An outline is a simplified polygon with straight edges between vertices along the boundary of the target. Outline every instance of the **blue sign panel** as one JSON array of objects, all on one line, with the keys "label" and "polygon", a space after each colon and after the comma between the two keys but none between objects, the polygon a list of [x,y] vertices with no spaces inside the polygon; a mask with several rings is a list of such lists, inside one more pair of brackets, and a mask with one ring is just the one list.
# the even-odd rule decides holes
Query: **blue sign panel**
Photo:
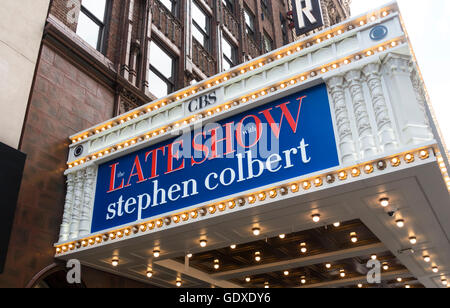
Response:
[{"label": "blue sign panel", "polygon": [[261,187],[338,166],[339,162],[326,87],[325,85],[320,85],[275,101],[213,124],[208,124],[197,130],[191,131],[167,141],[132,153],[99,166],[92,226],[93,233],[161,215],[174,211],[181,211],[189,207],[249,190],[256,190]]}]

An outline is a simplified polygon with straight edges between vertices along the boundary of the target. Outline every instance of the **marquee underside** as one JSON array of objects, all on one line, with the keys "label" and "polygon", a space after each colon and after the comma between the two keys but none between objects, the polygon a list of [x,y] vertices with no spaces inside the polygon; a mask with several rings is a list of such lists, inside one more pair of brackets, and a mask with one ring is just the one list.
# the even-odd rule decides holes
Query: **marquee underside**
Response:
[{"label": "marquee underside", "polygon": [[[448,248],[449,230],[443,229],[450,216],[450,208],[441,202],[448,194],[444,183],[437,185],[433,179],[441,173],[434,160],[412,168],[406,168],[368,179],[272,203],[262,207],[248,206],[239,212],[223,215],[117,243],[111,242],[101,247],[71,254],[60,259],[79,259],[84,265],[151,284],[174,288],[177,275],[182,277],[183,287],[208,287],[212,285],[226,287],[263,287],[267,280],[274,287],[354,287],[361,282],[367,286],[365,274],[368,270],[365,265],[373,253],[379,256],[380,261],[389,263],[389,270],[381,272],[384,286],[393,287],[404,287],[406,283],[414,287],[441,287],[440,275],[429,274],[432,264],[439,264],[439,269],[444,272],[450,270],[450,252]],[[401,217],[407,224],[401,229],[396,226],[396,217],[389,216],[388,212],[401,209]],[[388,194],[391,202],[388,208],[382,208],[378,200]],[[120,265],[116,268],[111,266],[111,255],[120,255]],[[311,212],[321,212],[321,221],[316,224],[311,219]],[[263,255],[260,263],[253,261],[253,253],[259,249]],[[418,234],[420,229],[417,245],[411,245],[407,239],[412,235]],[[199,247],[199,239],[206,234],[208,243],[206,248]],[[153,275],[151,279],[145,278],[148,267],[144,264],[152,264]],[[300,250],[300,242],[306,242],[309,251],[303,255]],[[350,232],[357,232],[358,242],[354,244],[350,241]],[[254,236],[251,229],[255,226],[261,227],[261,236]],[[159,258],[152,257],[155,246],[162,252]],[[222,262],[218,271],[213,269],[215,258]],[[307,284],[301,285],[300,276],[309,276]],[[424,263],[423,255],[431,256],[432,263]],[[346,272],[346,278],[338,276],[342,267]],[[327,262],[332,264],[332,270],[323,270]],[[192,259],[186,263],[187,253],[193,253]],[[282,275],[286,269],[290,272],[288,279]],[[336,222],[341,222],[341,226],[336,228],[332,225]],[[279,234],[287,234],[284,240],[279,239]],[[234,252],[229,247],[234,244],[238,246]],[[250,283],[244,282],[247,276],[252,278]],[[402,283],[397,282],[396,278],[403,278]]]}]

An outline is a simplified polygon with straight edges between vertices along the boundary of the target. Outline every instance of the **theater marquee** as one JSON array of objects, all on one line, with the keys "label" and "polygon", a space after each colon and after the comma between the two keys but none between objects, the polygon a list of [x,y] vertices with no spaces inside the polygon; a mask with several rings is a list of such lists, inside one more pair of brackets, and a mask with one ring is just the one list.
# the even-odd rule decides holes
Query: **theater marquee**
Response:
[{"label": "theater marquee", "polygon": [[[202,272],[196,274],[174,259],[202,252],[206,245],[219,249],[250,242],[255,239],[254,228],[261,236],[273,237],[283,233],[310,229],[313,216],[325,226],[359,217],[383,238],[383,243],[397,242],[388,248],[405,264],[421,264],[421,253],[412,256],[395,252],[419,241],[425,243],[427,251],[438,253],[442,264],[450,259],[443,251],[442,242],[434,242],[432,251],[427,245],[437,238],[433,233],[438,229],[423,227],[440,225],[438,219],[446,219],[450,185],[445,150],[430,113],[425,89],[400,18],[397,5],[393,4],[336,25],[165,97],[71,136],[67,166],[67,190],[59,240],[55,247],[57,259],[75,258],[92,267],[147,281],[146,273],[149,266],[157,265],[195,277],[212,285],[232,287],[237,286]],[[377,204],[388,195],[393,208],[385,209]],[[409,234],[412,222],[417,223],[413,230],[427,230],[419,234]],[[409,226],[400,233],[395,220]],[[420,267],[414,274],[419,278],[423,271]],[[402,208],[399,218],[395,208]],[[420,214],[408,217],[413,212]]]}]

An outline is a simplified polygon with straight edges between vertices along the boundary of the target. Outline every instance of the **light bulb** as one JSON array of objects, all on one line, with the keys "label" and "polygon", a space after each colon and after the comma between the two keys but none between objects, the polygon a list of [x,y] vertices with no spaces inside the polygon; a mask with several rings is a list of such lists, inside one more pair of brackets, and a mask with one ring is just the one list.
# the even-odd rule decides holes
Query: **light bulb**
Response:
[{"label": "light bulb", "polygon": [[437,266],[434,266],[432,269],[432,270],[434,273],[438,273],[438,271],[439,271]]},{"label": "light bulb", "polygon": [[160,251],[158,250],[154,250],[153,252],[153,256],[156,258],[158,258],[160,255]]},{"label": "light bulb", "polygon": [[417,243],[417,238],[415,237],[410,237],[409,240],[412,245],[418,244]]},{"label": "light bulb", "polygon": [[250,277],[246,277],[245,280],[247,283],[251,281],[251,278]]},{"label": "light bulb", "polygon": [[148,278],[151,278],[153,276],[153,272],[150,270],[146,272],[148,273],[146,274]]},{"label": "light bulb", "polygon": [[114,258],[112,261],[112,265],[113,267],[117,267],[119,264],[119,259],[118,258]]},{"label": "light bulb", "polygon": [[389,199],[387,198],[384,198],[380,199],[380,204],[382,207],[386,207],[389,206]]},{"label": "light bulb", "polygon": [[279,237],[281,239],[285,239],[286,235],[284,234],[280,234]]},{"label": "light bulb", "polygon": [[398,228],[403,228],[405,224],[405,221],[402,219],[398,220],[396,222]]},{"label": "light bulb", "polygon": [[255,236],[259,236],[261,232],[261,229],[259,228],[253,228],[252,231]]},{"label": "light bulb", "polygon": [[232,249],[236,249],[237,246],[234,244],[229,247]]},{"label": "light bulb", "polygon": [[328,263],[325,265],[327,269],[330,269],[332,265],[329,263]]},{"label": "light bulb", "polygon": [[340,225],[340,222],[337,222],[332,225],[337,228],[340,227],[341,223]]},{"label": "light bulb", "polygon": [[287,276],[289,275],[289,271],[284,271],[284,275]]},{"label": "light bulb", "polygon": [[204,248],[204,246],[205,248],[207,244],[207,240],[201,240],[200,242],[200,246]]},{"label": "light bulb", "polygon": [[377,259],[377,255],[372,255],[371,258],[372,260],[376,260]]},{"label": "light bulb", "polygon": [[313,221],[316,223],[318,223],[320,220],[320,214],[314,214],[312,217]]},{"label": "light bulb", "polygon": [[431,260],[430,256],[424,256],[423,258],[426,263],[429,263]]}]

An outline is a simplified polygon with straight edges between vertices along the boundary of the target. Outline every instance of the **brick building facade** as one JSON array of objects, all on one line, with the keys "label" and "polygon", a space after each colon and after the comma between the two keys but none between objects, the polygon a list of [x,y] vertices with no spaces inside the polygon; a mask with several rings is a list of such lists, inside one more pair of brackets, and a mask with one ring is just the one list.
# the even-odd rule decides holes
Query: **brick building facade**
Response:
[{"label": "brick building facade", "polygon": [[[67,158],[68,136],[186,86],[293,41],[295,37],[288,27],[287,12],[291,6],[284,0],[179,0],[125,0],[85,1],[81,4],[76,0],[53,0],[50,5],[39,58],[19,150],[28,154],[4,272],[0,276],[0,287],[40,287],[64,285],[64,264],[55,264],[52,244],[57,241],[65,195],[65,183],[64,172]],[[88,287],[136,287],[145,285],[89,268],[83,268],[83,284]],[[326,9],[325,24],[330,25],[349,16],[348,1],[332,0],[323,2]]]}]

